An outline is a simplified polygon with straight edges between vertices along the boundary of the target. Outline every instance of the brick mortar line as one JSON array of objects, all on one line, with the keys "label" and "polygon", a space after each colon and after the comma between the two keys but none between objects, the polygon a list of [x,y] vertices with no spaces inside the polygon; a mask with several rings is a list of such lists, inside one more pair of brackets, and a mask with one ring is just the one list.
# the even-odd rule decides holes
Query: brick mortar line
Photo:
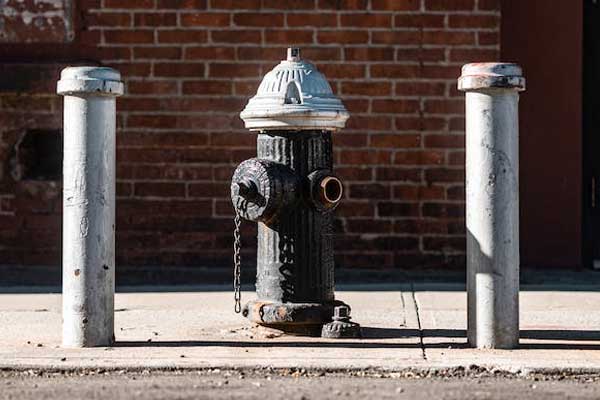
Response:
[{"label": "brick mortar line", "polygon": [[[92,25],[87,27],[89,31],[120,32],[159,32],[182,31],[182,30],[194,32],[226,32],[239,31],[248,32],[291,31],[311,31],[315,33],[326,32],[338,32],[342,31],[353,32],[385,32],[396,33],[419,32],[420,28],[407,27],[402,29],[387,27],[366,27],[358,26],[326,27],[304,26],[300,28],[271,27],[265,28],[258,28],[254,26],[241,26],[237,25],[227,26],[196,25],[186,26],[142,26],[138,25],[132,26]],[[487,27],[455,27],[423,28],[423,32],[473,33],[494,33],[499,32],[499,28]],[[319,41],[313,39],[316,44]],[[363,43],[358,41],[356,44]]]},{"label": "brick mortar line", "polygon": [[167,8],[117,8],[104,7],[100,8],[91,8],[85,11],[94,14],[110,13],[131,14],[217,14],[243,15],[280,14],[286,15],[305,14],[312,14],[316,12],[322,12],[328,15],[380,15],[401,16],[453,15],[462,16],[496,16],[501,17],[501,11],[497,10],[483,10],[479,9],[463,10],[433,10],[429,9],[415,10],[345,10],[320,8],[294,9],[283,9],[271,8],[249,9],[235,8],[231,9],[223,8],[201,8],[189,9]]},{"label": "brick mortar line", "polygon": [[[256,48],[272,50],[280,48],[286,44],[280,43],[272,43],[262,46],[256,42],[241,43],[225,42],[202,42],[170,42],[150,43],[146,42],[134,43],[109,43],[97,47],[102,48],[124,47],[135,48],[170,48],[175,47],[180,48]],[[372,43],[362,42],[360,43],[344,43],[342,48],[339,47],[339,43],[321,43],[310,48],[313,49],[383,49],[392,49],[397,50],[408,49],[420,49],[419,43],[398,44],[390,43]],[[500,45],[450,44],[429,44],[425,43],[428,49],[454,48],[465,49],[470,48],[475,50],[484,49],[495,49]],[[278,63],[278,60],[272,60],[258,59],[265,63]],[[368,59],[364,62],[376,63],[381,61],[375,59],[372,60]],[[174,30],[162,30],[159,32],[176,31]],[[22,63],[16,65],[30,65],[27,63]],[[325,59],[319,61],[329,62]],[[54,64],[62,64],[58,62]]]}]

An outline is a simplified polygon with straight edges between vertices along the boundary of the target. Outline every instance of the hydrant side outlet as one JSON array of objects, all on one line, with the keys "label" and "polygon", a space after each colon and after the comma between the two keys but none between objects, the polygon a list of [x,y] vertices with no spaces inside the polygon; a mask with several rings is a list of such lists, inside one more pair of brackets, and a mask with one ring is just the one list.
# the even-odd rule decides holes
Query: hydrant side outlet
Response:
[{"label": "hydrant side outlet", "polygon": [[322,326],[331,322],[335,306],[346,306],[335,300],[332,224],[332,211],[339,203],[343,195],[343,185],[333,172],[332,133],[344,126],[349,115],[342,103],[332,92],[328,83],[312,64],[301,59],[299,49],[288,49],[288,57],[265,76],[256,95],[248,103],[241,116],[247,127],[258,132],[257,145],[257,158],[242,162],[234,174],[231,187],[232,201],[239,217],[258,222],[257,280],[256,284],[258,300],[248,303],[243,313],[254,322],[297,334],[320,335]]}]

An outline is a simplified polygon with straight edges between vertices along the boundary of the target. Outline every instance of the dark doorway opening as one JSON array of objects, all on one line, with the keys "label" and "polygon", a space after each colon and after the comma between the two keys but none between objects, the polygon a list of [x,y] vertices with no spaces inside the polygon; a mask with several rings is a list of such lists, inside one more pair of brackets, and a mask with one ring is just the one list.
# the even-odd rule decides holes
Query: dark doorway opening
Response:
[{"label": "dark doorway opening", "polygon": [[56,130],[28,130],[15,146],[13,152],[10,162],[11,166],[10,170],[12,176],[15,181],[57,181],[61,179],[62,175],[62,137],[60,132]]},{"label": "dark doorway opening", "polygon": [[583,246],[584,262],[586,266],[596,269],[600,269],[600,2],[596,0],[584,0],[583,65],[583,239]]},{"label": "dark doorway opening", "polygon": [[520,221],[521,265],[525,267],[572,269],[580,268],[583,262],[582,251],[582,166],[582,66],[583,2],[575,1],[521,0],[501,0],[501,55],[502,61],[519,63],[523,68],[526,81],[526,90],[520,97],[519,109],[520,119]]}]

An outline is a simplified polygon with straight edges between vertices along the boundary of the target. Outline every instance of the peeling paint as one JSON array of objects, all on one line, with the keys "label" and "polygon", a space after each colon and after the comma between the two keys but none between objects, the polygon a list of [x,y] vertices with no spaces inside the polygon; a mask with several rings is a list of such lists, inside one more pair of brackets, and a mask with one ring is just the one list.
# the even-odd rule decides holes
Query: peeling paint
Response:
[{"label": "peeling paint", "polygon": [[73,0],[33,0],[33,2],[25,2],[21,0],[0,0],[0,42],[11,43],[63,43],[73,40],[74,36],[72,14]]},{"label": "peeling paint", "polygon": [[89,221],[87,217],[85,217],[81,219],[80,223],[80,227],[79,231],[80,233],[80,237],[84,238],[87,237],[89,230]]}]

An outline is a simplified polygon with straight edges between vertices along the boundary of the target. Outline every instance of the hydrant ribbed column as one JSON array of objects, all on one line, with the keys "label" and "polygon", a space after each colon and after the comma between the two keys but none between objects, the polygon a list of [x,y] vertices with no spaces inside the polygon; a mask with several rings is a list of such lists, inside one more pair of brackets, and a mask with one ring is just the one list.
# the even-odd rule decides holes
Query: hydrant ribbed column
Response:
[{"label": "hydrant ribbed column", "polygon": [[123,84],[118,71],[103,67],[70,67],[63,70],[57,86],[57,93],[64,96],[64,113],[63,200],[63,345],[69,347],[110,346],[114,341],[115,212],[115,161],[116,97],[123,94]]},{"label": "hydrant ribbed column", "polygon": [[477,63],[464,65],[458,85],[459,89],[466,92],[466,200],[467,254],[468,328],[468,341],[471,346],[481,348],[511,349],[518,346],[519,338],[519,195],[518,108],[519,92],[526,87],[520,66],[507,63]]}]

